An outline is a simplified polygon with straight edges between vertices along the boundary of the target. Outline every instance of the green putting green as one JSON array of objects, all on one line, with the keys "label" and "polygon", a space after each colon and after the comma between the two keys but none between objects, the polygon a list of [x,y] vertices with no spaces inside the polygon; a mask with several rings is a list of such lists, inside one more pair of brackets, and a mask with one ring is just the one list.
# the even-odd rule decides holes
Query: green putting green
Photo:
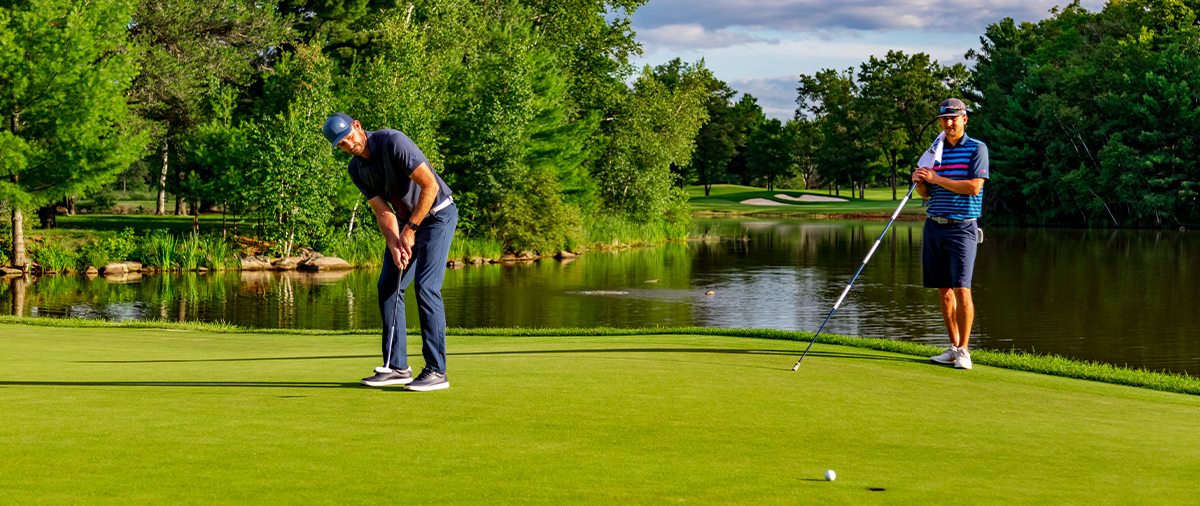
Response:
[{"label": "green putting green", "polygon": [[[736,504],[984,503],[1001,504],[1195,504],[1200,460],[1200,397],[981,366],[967,372],[930,364],[921,357],[818,343],[797,373],[790,369],[806,342],[695,335],[581,336],[450,336],[449,390],[426,393],[360,387],[356,381],[379,363],[375,335],[299,335],[126,328],[72,328],[0,324],[0,504],[141,504],[182,503],[344,504],[669,503]],[[829,468],[839,475],[833,483],[822,478]]]}]

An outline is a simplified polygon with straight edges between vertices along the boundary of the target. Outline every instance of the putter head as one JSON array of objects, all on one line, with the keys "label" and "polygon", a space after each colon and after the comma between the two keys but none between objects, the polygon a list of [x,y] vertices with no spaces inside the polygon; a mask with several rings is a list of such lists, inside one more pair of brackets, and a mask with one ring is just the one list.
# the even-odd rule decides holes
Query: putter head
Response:
[{"label": "putter head", "polygon": [[796,370],[797,372],[800,366],[800,361],[798,361],[794,366],[792,370],[795,372]]}]

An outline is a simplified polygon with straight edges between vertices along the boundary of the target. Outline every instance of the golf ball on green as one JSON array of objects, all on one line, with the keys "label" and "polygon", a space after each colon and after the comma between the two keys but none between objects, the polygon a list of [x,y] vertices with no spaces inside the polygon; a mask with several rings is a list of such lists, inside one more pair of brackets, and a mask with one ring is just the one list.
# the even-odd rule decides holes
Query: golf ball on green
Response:
[{"label": "golf ball on green", "polygon": [[825,478],[829,481],[833,481],[836,479],[836,475],[835,471],[831,470],[827,470],[825,474]]}]

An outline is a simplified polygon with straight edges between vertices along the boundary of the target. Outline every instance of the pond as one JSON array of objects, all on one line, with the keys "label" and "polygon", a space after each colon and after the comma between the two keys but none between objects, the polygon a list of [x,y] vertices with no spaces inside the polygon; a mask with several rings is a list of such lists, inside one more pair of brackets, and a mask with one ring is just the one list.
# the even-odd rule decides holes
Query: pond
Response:
[{"label": "pond", "polygon": [[[707,219],[696,221],[697,232],[723,238],[612,252],[590,252],[571,261],[545,260],[526,264],[471,266],[447,271],[444,291],[450,327],[591,327],[698,326],[816,331],[886,222]],[[973,347],[1035,351],[1130,366],[1195,374],[1200,370],[1200,232],[988,228],[977,261],[974,292],[977,314],[972,339]],[[261,328],[363,329],[380,327],[373,271],[316,274],[253,272],[167,274],[118,278],[63,276],[0,283],[0,314],[21,313],[28,316],[101,318],[113,320],[220,321]],[[915,341],[941,346],[947,342],[935,291],[922,288],[920,266],[921,222],[897,222],[825,330],[832,333]],[[416,325],[416,310],[410,303],[408,323]]]}]

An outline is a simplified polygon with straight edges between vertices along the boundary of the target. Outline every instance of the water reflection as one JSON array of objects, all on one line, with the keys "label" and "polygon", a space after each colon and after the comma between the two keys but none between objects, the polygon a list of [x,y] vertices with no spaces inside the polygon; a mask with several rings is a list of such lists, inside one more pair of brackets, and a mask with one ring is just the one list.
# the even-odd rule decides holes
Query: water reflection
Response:
[{"label": "water reflection", "polygon": [[[588,327],[697,326],[816,330],[885,224],[881,222],[806,222],[795,220],[701,220],[696,232],[725,238],[618,252],[592,252],[570,262],[546,261],[506,266],[488,265],[447,271],[444,292],[450,326]],[[973,342],[982,347],[1033,350],[1154,369],[1200,372],[1200,345],[1193,337],[1199,331],[1197,270],[1200,266],[1200,233],[994,228],[979,253],[975,282],[977,313]],[[373,271],[346,271],[330,273],[260,272],[136,276],[118,278],[59,276],[0,282],[0,313],[40,316],[181,321],[223,321],[254,327],[357,329],[380,327]],[[934,291],[920,287],[921,223],[902,222],[894,226],[828,327],[828,332],[942,344],[946,341]],[[408,321],[417,322],[415,307],[409,307]]]}]

